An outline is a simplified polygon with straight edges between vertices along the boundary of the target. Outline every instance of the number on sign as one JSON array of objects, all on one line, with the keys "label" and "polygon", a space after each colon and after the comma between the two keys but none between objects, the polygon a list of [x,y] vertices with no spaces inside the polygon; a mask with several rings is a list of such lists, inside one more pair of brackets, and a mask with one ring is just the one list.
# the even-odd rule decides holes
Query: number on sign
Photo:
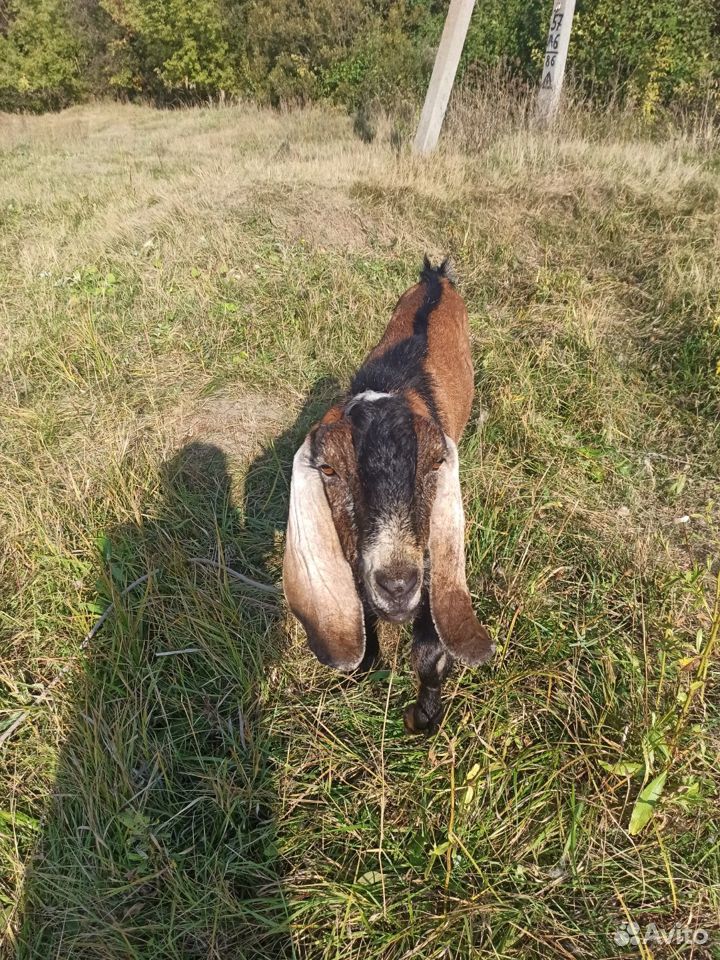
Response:
[{"label": "number on sign", "polygon": [[538,95],[539,116],[546,122],[551,121],[555,115],[559,106],[576,0],[553,0],[546,46],[544,54],[541,80]]}]

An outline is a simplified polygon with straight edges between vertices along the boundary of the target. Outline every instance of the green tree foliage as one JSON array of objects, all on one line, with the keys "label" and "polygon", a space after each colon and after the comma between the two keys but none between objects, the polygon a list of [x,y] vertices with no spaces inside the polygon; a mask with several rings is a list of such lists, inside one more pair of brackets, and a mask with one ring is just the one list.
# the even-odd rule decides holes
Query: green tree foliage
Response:
[{"label": "green tree foliage", "polygon": [[528,2],[524,0],[478,0],[472,17],[461,61],[461,71],[473,66],[492,67],[502,62],[519,73],[533,76],[539,73],[539,66],[550,17],[550,5],[544,2]]},{"label": "green tree foliage", "polygon": [[215,0],[98,0],[112,26],[109,62],[110,71],[105,78],[109,86],[127,94],[141,93],[159,100],[174,99],[202,99],[215,96],[222,92],[239,93],[238,77],[231,54],[232,42],[220,4]]},{"label": "green tree foliage", "polygon": [[641,104],[645,113],[650,116],[658,104],[665,104],[674,99],[690,104],[706,95],[720,75],[718,60],[720,53],[718,30],[720,26],[720,5],[704,0],[625,0],[621,3],[611,0],[586,0],[577,7],[568,59],[578,80],[592,94],[606,96],[615,89],[622,98],[630,98]]},{"label": "green tree foliage", "polygon": [[[425,90],[448,4],[439,0],[4,0],[0,0],[0,106],[9,109],[54,109],[91,95],[141,96],[162,103],[192,102],[236,94],[272,104],[328,98],[355,108],[373,101],[395,106],[399,101],[417,101]],[[595,99],[631,99],[650,117],[658,105],[676,101],[692,105],[716,85],[720,76],[719,9],[715,0],[624,0],[578,0],[568,66],[579,86]],[[461,75],[502,64],[519,77],[534,81],[539,72],[550,9],[549,0],[478,0],[462,56]]]},{"label": "green tree foliage", "polygon": [[237,37],[242,37],[244,76],[247,89],[261,99],[276,103],[286,100],[315,99],[329,92],[325,78],[333,73],[339,63],[350,63],[356,38],[372,30],[373,8],[362,0],[276,0],[235,1],[232,5]]},{"label": "green tree foliage", "polygon": [[323,94],[350,106],[357,107],[374,100],[393,105],[403,98],[416,99],[422,94],[431,70],[434,50],[442,28],[442,18],[434,17],[418,5],[407,7],[396,3],[381,16],[376,15],[369,23],[367,29],[356,33],[345,57],[334,59],[323,72],[321,86]]},{"label": "green tree foliage", "polygon": [[81,99],[90,92],[84,80],[84,68],[88,52],[82,37],[75,29],[69,0],[12,0],[4,6],[0,0],[0,108],[12,110],[36,110],[57,109]]}]

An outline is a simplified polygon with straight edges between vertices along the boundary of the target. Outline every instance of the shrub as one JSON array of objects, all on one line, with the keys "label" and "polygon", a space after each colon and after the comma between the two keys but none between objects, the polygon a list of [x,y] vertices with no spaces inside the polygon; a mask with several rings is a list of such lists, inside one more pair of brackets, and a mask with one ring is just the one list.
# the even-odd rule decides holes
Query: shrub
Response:
[{"label": "shrub", "polygon": [[[122,0],[10,0],[0,30],[0,109],[54,109],[91,95],[145,96],[159,103],[194,102],[230,93],[271,104],[329,98],[356,111],[372,103],[387,111],[399,103],[419,103],[427,84],[448,5],[435,0]],[[713,0],[628,0],[620,5],[609,0],[579,0],[569,54],[569,69],[582,93],[597,102],[627,102],[640,106],[645,117],[652,120],[659,105],[695,106],[716,89],[720,73],[720,13]],[[513,78],[536,84],[542,58],[550,8],[548,1],[482,0],[474,10],[460,65],[460,77],[474,78],[502,65]]]},{"label": "shrub", "polygon": [[70,0],[10,0],[5,12],[5,28],[0,35],[0,108],[38,112],[50,109],[58,109],[85,97],[90,91],[83,79],[83,68],[89,52],[80,36],[75,32]]},{"label": "shrub", "polygon": [[407,22],[403,20],[401,7],[394,7],[385,20],[376,19],[367,30],[357,37],[347,57],[336,61],[322,76],[323,93],[339,102],[355,108],[372,102],[387,107],[393,107],[404,98],[419,99],[423,94],[432,66],[433,50],[428,44],[413,38],[409,31]]},{"label": "shrub", "polygon": [[683,4],[673,0],[626,0],[620,4],[605,0],[584,1],[577,9],[568,57],[575,79],[596,98],[605,99],[609,91],[618,90],[621,99],[628,99],[640,105],[649,119],[658,105],[676,101],[688,104],[701,100],[713,87],[719,76],[718,8],[707,0],[687,0]]},{"label": "shrub", "polygon": [[162,101],[204,99],[221,93],[238,91],[237,72],[234,68],[230,43],[221,6],[218,0],[99,0],[113,25],[115,34],[111,46],[109,85],[125,93],[140,92]]}]

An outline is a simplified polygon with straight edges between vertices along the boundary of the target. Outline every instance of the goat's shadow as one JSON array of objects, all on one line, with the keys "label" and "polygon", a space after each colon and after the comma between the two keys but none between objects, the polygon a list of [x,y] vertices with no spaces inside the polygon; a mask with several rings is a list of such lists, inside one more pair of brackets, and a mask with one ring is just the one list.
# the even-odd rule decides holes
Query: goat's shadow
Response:
[{"label": "goat's shadow", "polygon": [[232,465],[220,446],[200,441],[189,442],[161,467],[158,495],[139,507],[137,521],[112,525],[103,538],[98,606],[114,602],[114,612],[92,643],[83,670],[69,691],[64,740],[53,794],[37,850],[26,876],[16,955],[21,960],[121,960],[194,960],[295,957],[279,860],[275,756],[283,756],[282,736],[269,721],[273,698],[273,666],[282,657],[281,604],[261,592],[251,596],[216,566],[192,562],[194,557],[237,568],[266,583],[279,581],[279,539],[286,521],[293,454],[308,429],[339,391],[336,382],[324,378],[313,387],[295,423],[266,445],[248,469],[236,507]]}]

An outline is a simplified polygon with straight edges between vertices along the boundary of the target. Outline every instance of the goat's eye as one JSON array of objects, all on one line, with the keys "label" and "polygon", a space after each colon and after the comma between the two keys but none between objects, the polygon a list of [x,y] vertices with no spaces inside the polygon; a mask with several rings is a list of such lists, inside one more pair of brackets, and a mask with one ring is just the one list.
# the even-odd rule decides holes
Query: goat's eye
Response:
[{"label": "goat's eye", "polygon": [[436,459],[432,463],[432,470],[438,470],[442,466],[445,461],[446,457],[441,457]]},{"label": "goat's eye", "polygon": [[328,477],[336,475],[336,471],[328,464],[322,464],[319,468],[324,475]]}]

